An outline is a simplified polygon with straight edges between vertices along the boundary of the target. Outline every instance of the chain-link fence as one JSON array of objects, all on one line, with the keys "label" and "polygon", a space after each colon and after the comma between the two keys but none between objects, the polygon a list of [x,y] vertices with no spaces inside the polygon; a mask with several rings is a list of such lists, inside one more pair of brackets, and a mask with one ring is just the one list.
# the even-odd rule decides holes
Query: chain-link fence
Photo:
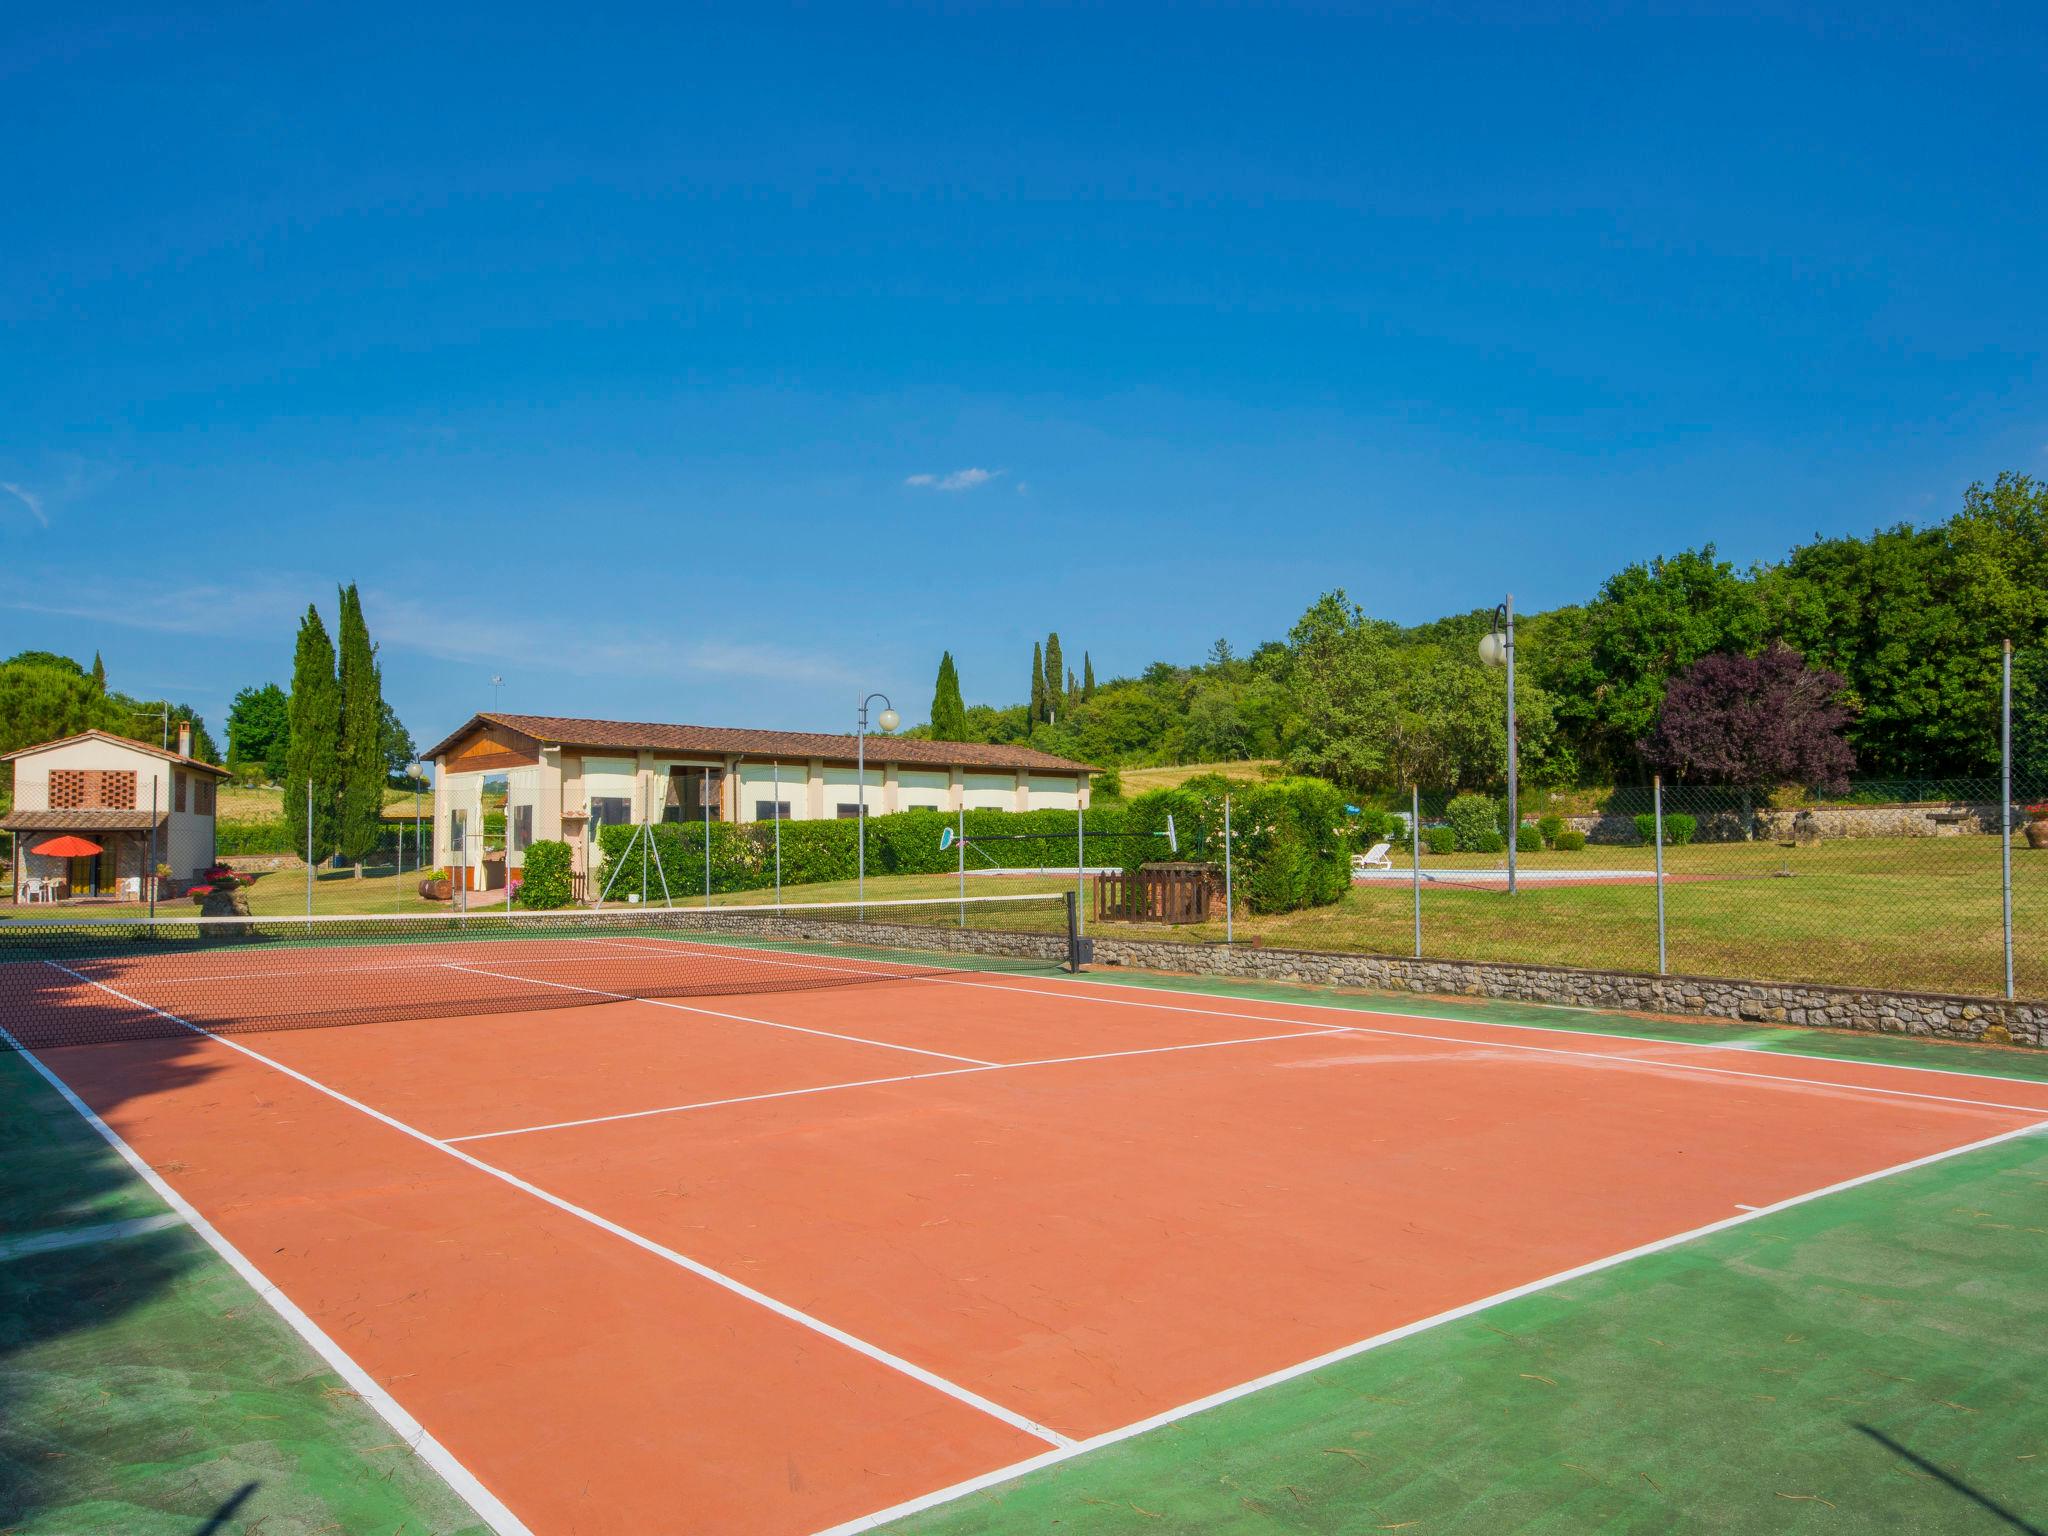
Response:
[{"label": "chain-link fence", "polygon": [[[1318,951],[1353,952],[1998,997],[2012,990],[2018,997],[2048,997],[2048,818],[2030,828],[2029,804],[2048,816],[2048,780],[2015,780],[2010,802],[1994,778],[1861,787],[1849,797],[1820,801],[1724,787],[1647,786],[1586,797],[1536,795],[1524,804],[1513,858],[1504,804],[1492,797],[1422,792],[1407,813],[1363,812],[1350,890],[1334,905],[1262,916],[1238,900],[1226,921],[1222,902],[1199,924],[1116,924],[1125,934]],[[1419,812],[1420,838],[1408,829]]]}]

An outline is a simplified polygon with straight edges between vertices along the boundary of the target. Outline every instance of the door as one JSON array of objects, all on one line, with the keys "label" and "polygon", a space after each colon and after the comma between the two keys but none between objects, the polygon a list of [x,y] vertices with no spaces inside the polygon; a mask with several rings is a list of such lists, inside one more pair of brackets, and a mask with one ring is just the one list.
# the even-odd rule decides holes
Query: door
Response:
[{"label": "door", "polygon": [[69,880],[70,893],[75,896],[100,894],[98,879],[101,860],[99,855],[73,857],[70,861]]}]

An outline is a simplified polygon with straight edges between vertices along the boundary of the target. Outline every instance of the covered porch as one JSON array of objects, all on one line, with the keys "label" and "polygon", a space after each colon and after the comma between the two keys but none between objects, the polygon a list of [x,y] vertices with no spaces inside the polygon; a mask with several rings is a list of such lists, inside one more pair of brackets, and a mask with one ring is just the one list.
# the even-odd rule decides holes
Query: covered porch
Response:
[{"label": "covered porch", "polygon": [[[168,834],[168,814],[154,819],[148,811],[91,809],[17,811],[0,820],[0,829],[12,833],[10,863],[12,898],[16,905],[70,903],[112,904],[147,901],[155,864],[164,861]],[[158,886],[158,897],[169,894],[165,883]]]}]

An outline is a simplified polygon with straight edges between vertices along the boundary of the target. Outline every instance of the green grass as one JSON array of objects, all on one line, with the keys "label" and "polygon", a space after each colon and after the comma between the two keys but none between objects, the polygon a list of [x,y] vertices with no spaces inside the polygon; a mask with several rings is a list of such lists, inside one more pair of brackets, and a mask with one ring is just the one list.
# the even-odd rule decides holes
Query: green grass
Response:
[{"label": "green grass", "polygon": [[1987,1504],[2039,1520],[2048,1458],[2048,1335],[2038,1325],[2048,1145],[2038,1134],[1781,1212],[1411,1337],[1181,1422],[888,1526],[896,1536],[1015,1536],[1050,1531],[1241,1536],[1405,1530],[1442,1533],[2014,1531]]},{"label": "green grass", "polygon": [[[0,1260],[0,1533],[118,1531],[136,1536],[183,1536],[214,1528],[279,1536],[320,1532],[481,1532],[476,1518],[194,1233],[177,1226],[85,1247]],[[17,1056],[0,1051],[0,1232],[14,1237],[162,1213],[164,1207],[104,1142]]]}]

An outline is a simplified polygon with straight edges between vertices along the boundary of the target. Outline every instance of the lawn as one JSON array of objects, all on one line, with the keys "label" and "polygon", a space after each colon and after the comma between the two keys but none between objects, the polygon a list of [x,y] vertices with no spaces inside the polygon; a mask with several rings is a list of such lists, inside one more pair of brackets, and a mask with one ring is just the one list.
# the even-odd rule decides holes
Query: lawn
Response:
[{"label": "lawn", "polygon": [[0,1252],[0,1531],[99,1532],[170,1536],[217,1530],[304,1536],[339,1531],[482,1533],[478,1520],[200,1238],[180,1223],[163,1224],[167,1207],[20,1057],[0,1050],[0,1239],[145,1222],[86,1245],[30,1254]]}]

